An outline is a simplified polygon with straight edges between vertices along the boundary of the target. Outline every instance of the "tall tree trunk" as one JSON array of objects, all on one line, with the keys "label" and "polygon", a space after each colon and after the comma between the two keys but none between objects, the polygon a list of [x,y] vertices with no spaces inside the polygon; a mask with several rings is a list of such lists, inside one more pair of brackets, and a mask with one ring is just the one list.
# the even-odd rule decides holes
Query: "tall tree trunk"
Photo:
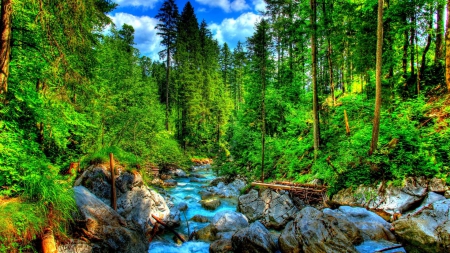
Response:
[{"label": "tall tree trunk", "polygon": [[[423,51],[422,55],[421,64],[418,75],[417,89],[417,93],[419,96],[420,92],[420,83],[423,79],[426,65],[426,55],[429,50],[431,43],[432,39],[432,35],[431,31],[428,35],[427,39],[427,43]],[[433,22],[432,16],[431,19],[429,21],[429,28],[432,32]]]},{"label": "tall tree trunk", "polygon": [[370,145],[369,155],[372,155],[375,150],[377,149],[377,145],[379,136],[380,114],[381,106],[381,89],[382,67],[382,58],[383,36],[383,0],[378,0],[378,6],[377,39],[376,64],[376,87],[375,108],[373,126],[371,146]]},{"label": "tall tree trunk", "polygon": [[[262,118],[262,156],[261,161],[262,159],[261,168],[261,181],[264,182],[264,178],[265,178],[264,174],[265,162],[265,136],[266,132],[265,111],[265,99],[266,79],[266,57],[264,53],[263,58],[263,65],[261,69],[262,87],[262,98],[261,102]],[[265,48],[267,43],[265,40],[266,32],[268,32],[264,30],[263,35],[264,33],[263,40],[263,44]]]},{"label": "tall tree trunk", "polygon": [[[404,37],[403,52],[402,62],[403,78],[405,79],[405,83],[404,86],[408,85],[407,84],[406,80],[407,78],[407,74],[408,56],[409,39],[409,35],[408,30],[405,29],[404,33]],[[407,24],[407,21],[404,22]]]},{"label": "tall tree trunk", "polygon": [[166,105],[165,118],[165,122],[166,130],[169,131],[169,91],[170,73],[170,48],[168,45],[167,50],[167,57],[166,82]]},{"label": "tall tree trunk", "polygon": [[450,0],[447,0],[447,21],[446,26],[445,45],[446,48],[445,53],[446,51],[445,56],[446,72],[445,76],[448,93],[450,93]]},{"label": "tall tree trunk", "polygon": [[442,43],[444,30],[444,4],[438,3],[437,12],[437,22],[436,35],[436,39],[435,46],[436,44],[435,53],[435,64],[439,64],[439,61],[442,59],[443,55],[443,47]]},{"label": "tall tree trunk", "polygon": [[331,34],[331,30],[329,27],[329,17],[327,13],[326,2],[327,1],[323,1],[323,8],[325,27],[327,35],[327,42],[328,46],[327,53],[327,57],[329,68],[329,76],[330,88],[333,104],[334,107],[336,105],[335,92],[334,74],[333,71],[332,53]]},{"label": "tall tree trunk", "polygon": [[[411,35],[410,46],[411,44],[410,58],[410,62],[411,76],[412,78],[415,74],[415,53],[416,27],[415,29],[416,23],[416,17],[415,10],[413,14],[412,12],[411,21],[411,26],[410,31]],[[414,9],[415,7],[415,1],[413,1]]]},{"label": "tall tree trunk", "polygon": [[8,83],[9,69],[11,50],[11,43],[12,9],[12,0],[2,0],[1,5],[1,18],[0,31],[1,37],[0,60],[0,94],[7,92],[8,88]]},{"label": "tall tree trunk", "polygon": [[317,30],[316,21],[317,10],[316,5],[316,0],[310,0],[311,10],[311,23],[312,27],[311,40],[312,62],[312,75],[313,97],[313,131],[315,158],[317,158],[317,154],[319,150],[320,140],[320,135],[318,107],[318,98],[317,75],[317,41],[316,34]]}]

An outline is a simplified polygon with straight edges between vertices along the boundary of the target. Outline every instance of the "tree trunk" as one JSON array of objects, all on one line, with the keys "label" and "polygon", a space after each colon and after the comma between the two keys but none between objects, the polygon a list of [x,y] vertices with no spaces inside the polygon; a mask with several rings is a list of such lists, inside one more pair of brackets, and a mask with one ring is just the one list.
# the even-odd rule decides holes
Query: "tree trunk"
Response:
[{"label": "tree trunk", "polygon": [[[418,96],[420,93],[420,83],[423,79],[426,65],[426,55],[429,50],[431,43],[432,39],[432,35],[433,34],[429,33],[427,39],[427,43],[423,51],[422,56],[420,69],[418,74],[417,91]],[[433,24],[433,20],[431,16],[431,20],[429,20],[429,26],[431,32],[432,30]]]},{"label": "tree trunk", "polygon": [[445,52],[446,52],[445,56],[446,72],[445,76],[448,93],[450,93],[450,0],[448,0],[447,3],[447,21],[446,26],[445,45],[446,49]]},{"label": "tree trunk", "polygon": [[[262,142],[262,156],[261,161],[262,159],[261,168],[261,182],[264,182],[264,178],[265,178],[264,174],[265,160],[265,136],[266,132],[265,111],[265,96],[266,80],[265,75],[266,77],[266,65],[265,67],[266,61],[266,57],[267,56],[263,55],[263,65],[261,70],[262,86],[262,99],[261,103],[262,113]],[[264,30],[263,36],[263,40],[264,40],[266,35],[266,31]],[[266,41],[263,41],[263,44],[265,48],[266,46]]]},{"label": "tree trunk", "polygon": [[165,122],[166,130],[169,131],[169,91],[170,73],[170,48],[168,45],[167,50],[167,61],[166,80],[166,106],[165,117],[166,115]]},{"label": "tree trunk", "polygon": [[8,88],[8,82],[7,84],[9,73],[9,68],[11,52],[11,29],[12,17],[11,19],[12,11],[12,0],[2,0],[1,5],[1,22],[0,27],[1,40],[0,57],[0,94],[7,92]]},{"label": "tree trunk", "polygon": [[436,44],[435,53],[435,64],[439,64],[439,61],[442,59],[443,55],[443,49],[442,42],[443,38],[444,20],[444,5],[440,3],[438,3],[437,12],[437,22],[436,35],[436,39],[435,46]]},{"label": "tree trunk", "polygon": [[317,29],[316,24],[316,16],[317,12],[316,5],[316,0],[310,0],[311,10],[312,10],[311,15],[311,23],[312,27],[311,40],[312,62],[312,75],[313,97],[313,128],[314,144],[315,158],[317,158],[317,154],[319,150],[320,138],[318,106],[318,99],[317,76],[317,48],[316,42],[317,44],[316,33]]},{"label": "tree trunk", "polygon": [[[410,58],[410,62],[411,76],[412,78],[415,74],[415,42],[416,30],[415,28],[416,24],[416,20],[415,13],[413,13],[411,19],[411,26],[410,31],[411,35],[410,46],[411,44]],[[414,4],[414,1],[413,2]]]},{"label": "tree trunk", "polygon": [[[409,35],[408,30],[405,29],[404,33],[404,37],[403,52],[402,62],[403,78],[405,79],[405,83],[404,86],[408,85],[407,84],[406,80],[407,78],[407,73],[408,55],[409,39]],[[404,22],[407,24],[407,21]]]},{"label": "tree trunk", "polygon": [[378,139],[379,135],[380,115],[381,105],[381,89],[382,67],[382,57],[383,35],[383,0],[378,0],[378,6],[377,39],[376,64],[376,87],[375,108],[373,126],[371,146],[370,145],[369,155],[372,155],[377,148]]}]

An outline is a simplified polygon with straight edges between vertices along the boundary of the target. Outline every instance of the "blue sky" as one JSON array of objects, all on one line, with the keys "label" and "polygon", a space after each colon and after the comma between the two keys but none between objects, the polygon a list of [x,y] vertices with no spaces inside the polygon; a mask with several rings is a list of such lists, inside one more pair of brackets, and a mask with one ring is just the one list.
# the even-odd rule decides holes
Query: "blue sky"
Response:
[{"label": "blue sky", "polygon": [[[243,42],[254,33],[254,24],[260,20],[260,11],[265,10],[265,5],[264,0],[190,0],[193,6],[199,23],[204,19],[208,25],[213,34],[214,38],[218,40],[220,44],[227,42],[232,49],[239,40]],[[156,34],[155,26],[159,22],[154,18],[158,12],[164,0],[114,0],[119,6],[113,11],[109,15],[119,29],[125,23],[133,26],[135,30],[135,45],[140,51],[142,55],[148,56],[155,60],[159,60],[158,53],[163,49],[160,45],[160,38]],[[175,0],[180,13],[188,0]]]}]

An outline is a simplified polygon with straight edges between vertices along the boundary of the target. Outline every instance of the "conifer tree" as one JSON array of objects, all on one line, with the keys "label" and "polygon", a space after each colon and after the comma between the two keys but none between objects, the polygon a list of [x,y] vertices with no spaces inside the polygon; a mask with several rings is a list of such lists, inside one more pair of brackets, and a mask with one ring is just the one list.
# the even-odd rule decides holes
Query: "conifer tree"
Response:
[{"label": "conifer tree", "polygon": [[174,0],[166,0],[163,4],[159,12],[156,16],[160,23],[156,27],[159,31],[157,34],[161,36],[162,38],[161,44],[166,47],[165,52],[161,52],[160,54],[162,57],[166,56],[166,80],[165,95],[166,115],[166,119],[165,123],[166,127],[166,130],[169,130],[169,95],[170,77],[171,59],[173,52],[176,40],[178,19],[179,17],[178,8]]}]

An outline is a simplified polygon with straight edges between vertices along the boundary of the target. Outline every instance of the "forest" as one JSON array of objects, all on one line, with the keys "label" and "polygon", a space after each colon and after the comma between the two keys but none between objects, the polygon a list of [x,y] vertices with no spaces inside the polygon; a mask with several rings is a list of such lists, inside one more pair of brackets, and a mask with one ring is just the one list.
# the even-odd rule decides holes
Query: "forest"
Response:
[{"label": "forest", "polygon": [[198,20],[191,3],[178,7],[173,0],[164,0],[156,17],[160,22],[156,27],[164,48],[158,62],[142,55],[134,46],[134,29],[130,24],[115,28],[108,14],[117,6],[112,0],[1,0],[0,95],[0,252],[9,252],[12,248],[33,249],[33,242],[50,226],[62,239],[71,224],[74,205],[72,185],[76,175],[71,164],[81,169],[93,163],[107,162],[110,152],[128,169],[142,170],[154,166],[162,168],[169,166],[188,167],[191,157],[214,158],[214,169],[221,175],[242,175],[251,180],[273,181],[278,180],[306,183],[316,179],[326,183],[330,195],[343,188],[384,181],[397,185],[408,176],[439,177],[450,183],[450,98],[450,2],[441,0],[265,0],[267,6],[251,37],[232,48],[215,40],[207,22]]}]

